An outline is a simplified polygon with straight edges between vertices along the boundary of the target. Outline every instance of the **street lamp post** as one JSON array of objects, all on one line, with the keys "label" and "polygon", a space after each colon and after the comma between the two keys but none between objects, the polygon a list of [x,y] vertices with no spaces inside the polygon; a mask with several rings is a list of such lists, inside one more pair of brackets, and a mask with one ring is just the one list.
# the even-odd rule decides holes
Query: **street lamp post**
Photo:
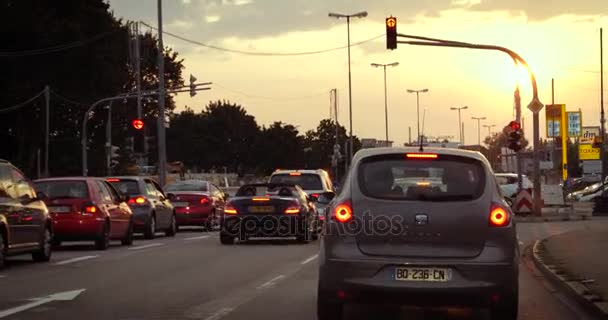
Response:
[{"label": "street lamp post", "polygon": [[478,128],[478,144],[481,148],[481,142],[480,138],[481,130],[481,126],[480,121],[482,120],[486,120],[486,117],[472,117],[472,120],[477,120]]},{"label": "street lamp post", "polygon": [[386,143],[388,144],[389,139],[388,128],[388,118],[387,87],[387,76],[386,71],[387,67],[395,67],[399,65],[398,61],[393,63],[385,64],[372,63],[371,66],[374,67],[381,67],[383,68],[384,76],[384,94],[385,116],[385,135]]},{"label": "street lamp post", "polygon": [[422,93],[426,93],[430,90],[426,88],[425,89],[415,90],[411,89],[407,89],[407,92],[410,93],[414,93],[416,94],[417,102],[417,139],[418,141],[421,137],[420,126],[419,107],[419,94]]},{"label": "street lamp post", "polygon": [[459,136],[461,145],[465,143],[463,143],[462,127],[461,114],[461,110],[469,109],[468,108],[468,106],[464,106],[462,107],[452,107],[449,109],[454,110],[458,110],[458,119],[459,125],[458,123],[459,132]]},{"label": "street lamp post", "polygon": [[354,14],[329,13],[328,16],[336,19],[346,18],[347,23],[348,59],[348,70],[349,104],[349,143],[350,147],[349,154],[349,164],[352,160],[353,154],[353,143],[352,120],[352,89],[351,66],[351,53],[350,30],[350,22],[351,18],[362,18],[367,17],[368,13],[366,11],[362,11]]},{"label": "street lamp post", "polygon": [[488,137],[492,138],[491,137],[491,128],[497,126],[493,124],[491,125],[483,125],[483,127],[488,129]]}]

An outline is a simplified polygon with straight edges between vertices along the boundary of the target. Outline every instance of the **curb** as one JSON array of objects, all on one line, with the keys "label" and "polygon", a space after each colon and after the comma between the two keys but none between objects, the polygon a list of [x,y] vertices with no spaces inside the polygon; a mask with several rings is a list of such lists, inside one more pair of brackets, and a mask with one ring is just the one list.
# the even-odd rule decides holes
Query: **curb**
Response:
[{"label": "curb", "polygon": [[550,216],[515,216],[515,221],[518,223],[531,223],[554,222],[561,222],[574,221],[591,220],[593,216],[583,215],[571,215],[567,217],[557,216],[552,215]]},{"label": "curb", "polygon": [[564,271],[558,267],[553,265],[549,265],[545,263],[543,257],[540,256],[542,243],[546,240],[538,240],[534,243],[533,250],[533,261],[537,268],[557,287],[563,292],[576,301],[587,311],[600,319],[608,319],[608,302],[604,301],[590,290],[582,281],[569,279]]}]

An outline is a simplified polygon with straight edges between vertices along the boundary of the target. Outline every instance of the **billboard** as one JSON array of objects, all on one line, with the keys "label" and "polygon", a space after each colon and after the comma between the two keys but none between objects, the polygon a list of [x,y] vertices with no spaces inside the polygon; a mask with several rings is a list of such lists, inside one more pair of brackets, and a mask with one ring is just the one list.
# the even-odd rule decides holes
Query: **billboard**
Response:
[{"label": "billboard", "polygon": [[566,118],[565,117],[565,104],[556,104],[552,105],[546,105],[545,111],[546,129],[546,134],[547,138],[552,138],[561,136],[562,119]]},{"label": "billboard", "polygon": [[594,148],[593,145],[587,144],[583,144],[579,145],[579,160],[583,161],[590,160],[599,160],[600,158],[600,149],[598,148]]},{"label": "billboard", "polygon": [[568,133],[568,137],[576,138],[581,136],[582,126],[582,115],[581,111],[574,111],[570,112],[566,112],[566,120]]},{"label": "billboard", "polygon": [[590,144],[590,145],[594,143],[594,138],[600,136],[600,127],[598,126],[586,126],[582,127],[582,132],[580,137],[579,144]]}]

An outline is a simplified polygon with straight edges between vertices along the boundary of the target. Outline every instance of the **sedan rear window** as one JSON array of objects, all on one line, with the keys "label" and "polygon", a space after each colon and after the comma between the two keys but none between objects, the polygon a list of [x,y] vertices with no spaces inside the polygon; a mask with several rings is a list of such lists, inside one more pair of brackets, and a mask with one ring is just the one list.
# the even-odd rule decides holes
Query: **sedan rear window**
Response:
[{"label": "sedan rear window", "polygon": [[44,181],[42,182],[36,182],[35,187],[36,191],[44,193],[49,199],[85,199],[89,198],[89,191],[86,182],[82,181]]},{"label": "sedan rear window", "polygon": [[293,184],[298,185],[304,190],[323,190],[322,182],[318,174],[300,174],[296,175],[284,174],[276,174],[271,177],[270,183],[283,184]]},{"label": "sedan rear window", "polygon": [[111,180],[113,181],[109,181],[114,187],[117,191],[123,195],[137,195],[145,193],[143,192],[139,189],[139,183],[135,180],[123,180],[115,181]]},{"label": "sedan rear window", "polygon": [[192,183],[188,182],[186,183],[177,183],[171,184],[165,187],[165,191],[167,192],[186,191],[195,191],[206,192],[208,191],[207,184],[208,183]]},{"label": "sedan rear window", "polygon": [[400,200],[425,201],[464,201],[477,199],[482,195],[485,185],[485,171],[481,162],[471,158],[447,155],[440,155],[435,159],[408,159],[402,154],[394,154],[370,157],[362,161],[358,171],[358,179],[361,190],[367,197]]}]

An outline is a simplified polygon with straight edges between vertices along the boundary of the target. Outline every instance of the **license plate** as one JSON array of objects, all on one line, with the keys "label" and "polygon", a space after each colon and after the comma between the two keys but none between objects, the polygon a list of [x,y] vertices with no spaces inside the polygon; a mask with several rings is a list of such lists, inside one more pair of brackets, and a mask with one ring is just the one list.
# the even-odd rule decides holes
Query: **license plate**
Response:
[{"label": "license plate", "polygon": [[273,213],[275,210],[274,206],[251,206],[247,209],[252,213]]},{"label": "license plate", "polygon": [[175,202],[173,203],[174,207],[188,207],[189,205],[189,203],[187,202]]},{"label": "license plate", "polygon": [[451,280],[451,269],[445,268],[428,268],[406,267],[396,267],[395,270],[395,280],[404,281],[411,281],[434,282],[446,282]]},{"label": "license plate", "polygon": [[71,212],[71,208],[66,206],[50,206],[49,208],[48,206],[49,212],[54,213],[66,213]]}]

